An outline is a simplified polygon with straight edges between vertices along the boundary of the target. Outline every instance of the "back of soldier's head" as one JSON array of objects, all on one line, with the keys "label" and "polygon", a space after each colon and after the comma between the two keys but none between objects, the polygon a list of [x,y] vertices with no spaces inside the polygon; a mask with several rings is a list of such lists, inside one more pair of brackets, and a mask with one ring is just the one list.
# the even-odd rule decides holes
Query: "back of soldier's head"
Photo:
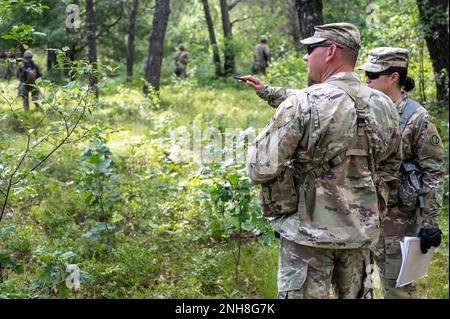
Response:
[{"label": "back of soldier's head", "polygon": [[179,48],[180,51],[184,51],[185,49],[185,45],[184,44],[180,44],[178,48]]},{"label": "back of soldier's head", "polygon": [[23,55],[23,58],[31,60],[32,59],[34,54],[33,53],[31,50],[26,50]]},{"label": "back of soldier's head", "polygon": [[263,34],[260,38],[260,42],[263,43],[267,43],[268,41],[268,37],[264,35]]}]

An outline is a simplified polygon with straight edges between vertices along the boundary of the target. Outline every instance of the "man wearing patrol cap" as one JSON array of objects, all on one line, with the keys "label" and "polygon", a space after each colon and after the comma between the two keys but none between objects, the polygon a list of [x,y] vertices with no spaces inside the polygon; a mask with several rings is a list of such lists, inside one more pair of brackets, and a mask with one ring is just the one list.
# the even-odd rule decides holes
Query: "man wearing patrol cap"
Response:
[{"label": "man wearing patrol cap", "polygon": [[336,43],[341,44],[357,52],[360,48],[360,36],[359,32],[354,25],[347,23],[332,23],[314,27],[315,31],[314,35],[308,38],[304,39],[300,41],[302,44],[309,45],[321,43],[325,41],[331,41]]},{"label": "man wearing patrol cap", "polygon": [[415,283],[396,288],[396,279],[399,273],[402,259],[400,245],[400,240],[407,236],[419,236],[421,240],[421,249],[424,254],[431,246],[438,247],[441,241],[441,233],[436,219],[442,208],[443,174],[443,146],[437,130],[425,108],[416,102],[408,98],[407,92],[414,88],[414,80],[407,76],[407,71],[409,59],[407,50],[402,48],[386,47],[379,47],[370,51],[367,62],[358,68],[366,72],[366,80],[369,87],[379,90],[389,96],[394,102],[395,110],[399,113],[403,144],[402,151],[403,157],[399,178],[402,182],[401,186],[390,190],[387,215],[383,219],[381,224],[382,228],[380,239],[373,252],[379,269],[383,285],[384,298],[393,299],[417,298]]},{"label": "man wearing patrol cap", "polygon": [[[314,36],[301,41],[308,46],[304,59],[308,65],[308,78],[319,83],[301,90],[283,90],[284,95],[290,95],[278,107],[274,116],[250,146],[246,172],[254,184],[262,184],[262,190],[270,189],[268,201],[262,192],[261,207],[265,216],[275,216],[271,224],[280,238],[280,246],[278,277],[279,298],[326,298],[333,283],[336,298],[371,298],[371,293],[369,248],[379,240],[379,217],[386,213],[388,184],[397,180],[396,175],[401,162],[401,140],[398,114],[392,106],[392,102],[386,95],[361,84],[354,70],[360,44],[359,30],[349,23],[334,23],[315,27]],[[249,75],[240,80],[256,90],[259,96],[269,100],[277,94],[280,98],[279,90],[262,85]],[[286,190],[287,181],[280,181],[288,170],[293,171],[291,184],[297,203],[293,210],[284,210],[287,199],[279,189]],[[269,201],[276,198],[281,202],[275,203]]]},{"label": "man wearing patrol cap", "polygon": [[[333,23],[314,27],[315,31],[314,35],[299,42],[303,44],[307,45],[308,54],[316,48],[325,47],[329,47],[332,40],[335,46],[340,49],[342,54],[347,60],[351,61],[352,67],[354,67],[358,56],[358,52],[360,48],[360,35],[358,29],[350,23]],[[267,101],[271,106],[276,108],[289,96],[299,91],[282,87],[273,87],[264,85],[260,80],[252,76],[244,76],[241,81],[254,89],[259,97]],[[321,83],[320,79],[314,81],[316,68],[320,68],[320,64],[312,66],[308,63],[308,79],[313,83]]]},{"label": "man wearing patrol cap", "polygon": [[254,50],[254,61],[251,69],[253,73],[260,73],[265,74],[267,66],[269,65],[271,53],[268,44],[267,45],[268,40],[267,36],[263,35],[260,38],[260,43],[256,45],[255,49]]}]

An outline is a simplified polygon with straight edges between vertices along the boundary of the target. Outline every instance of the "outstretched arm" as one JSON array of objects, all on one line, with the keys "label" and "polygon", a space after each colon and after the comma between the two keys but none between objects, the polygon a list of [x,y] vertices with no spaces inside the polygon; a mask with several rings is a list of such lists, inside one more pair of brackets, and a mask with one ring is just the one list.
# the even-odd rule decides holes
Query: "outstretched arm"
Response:
[{"label": "outstretched arm", "polygon": [[258,79],[255,77],[249,75],[241,77],[240,81],[254,89],[257,95],[264,100],[267,101],[270,106],[276,108],[285,100],[289,97],[299,92],[299,90],[291,89],[280,87],[273,87],[265,85]]}]

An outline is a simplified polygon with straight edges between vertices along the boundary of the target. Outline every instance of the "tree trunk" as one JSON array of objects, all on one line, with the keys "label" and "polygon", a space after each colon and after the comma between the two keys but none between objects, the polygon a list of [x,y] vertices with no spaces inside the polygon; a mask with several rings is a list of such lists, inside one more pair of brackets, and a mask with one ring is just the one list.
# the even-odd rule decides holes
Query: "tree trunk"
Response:
[{"label": "tree trunk", "polygon": [[135,35],[136,25],[135,27],[138,7],[138,0],[133,0],[132,5],[130,11],[128,25],[128,41],[127,64],[127,76],[131,77],[133,74],[134,57],[135,45]]},{"label": "tree trunk", "polygon": [[55,51],[53,50],[47,50],[47,71],[50,71],[54,65],[55,66],[57,63],[57,56]]},{"label": "tree trunk", "polygon": [[89,88],[94,92],[96,97],[98,97],[98,91],[97,82],[98,82],[96,74],[97,66],[96,38],[96,28],[95,21],[93,0],[86,0],[86,27],[88,46],[88,61],[92,64],[93,68],[93,72],[89,76]]},{"label": "tree trunk", "polygon": [[299,42],[301,39],[300,34],[299,19],[295,9],[295,0],[291,0],[289,3],[287,12],[286,13],[288,21],[290,34],[292,36],[293,44],[297,51],[300,47],[300,42]]},{"label": "tree trunk", "polygon": [[[302,39],[304,39],[313,35],[315,31],[314,26],[323,24],[323,18],[322,11],[323,7],[322,4],[322,0],[295,0],[295,7],[297,12],[300,28],[300,35]],[[316,83],[316,82],[308,79],[308,87]]]},{"label": "tree trunk", "polygon": [[235,61],[233,44],[232,39],[232,27],[231,22],[229,16],[229,11],[228,6],[226,0],[220,0],[220,5],[222,20],[224,39],[224,51],[225,49],[224,56],[225,59],[224,64],[224,74],[229,75],[235,73]]},{"label": "tree trunk", "polygon": [[[154,90],[159,91],[160,74],[163,55],[163,48],[165,35],[168,23],[168,20],[170,12],[170,0],[157,0],[156,3],[153,20],[152,30],[149,41],[149,53],[146,61],[144,77],[149,84],[153,86]],[[143,89],[144,94],[148,95],[148,87],[145,83]]]},{"label": "tree trunk", "polygon": [[222,75],[222,71],[220,57],[214,30],[214,28],[212,20],[210,13],[208,2],[208,0],[202,0],[206,20],[208,28],[209,36],[213,51],[213,62],[215,66],[215,72],[216,76],[220,76]]},{"label": "tree trunk", "polygon": [[419,11],[420,20],[424,31],[424,35],[433,66],[436,84],[436,96],[437,100],[448,102],[448,83],[449,61],[448,53],[449,51],[449,45],[448,41],[449,37],[448,27],[448,23],[446,15],[448,4],[448,0],[417,0],[417,3]]},{"label": "tree trunk", "polygon": [[299,20],[300,24],[300,34],[303,39],[313,35],[314,33],[314,26],[323,24],[322,8],[323,10],[322,0],[295,0],[295,5]]}]

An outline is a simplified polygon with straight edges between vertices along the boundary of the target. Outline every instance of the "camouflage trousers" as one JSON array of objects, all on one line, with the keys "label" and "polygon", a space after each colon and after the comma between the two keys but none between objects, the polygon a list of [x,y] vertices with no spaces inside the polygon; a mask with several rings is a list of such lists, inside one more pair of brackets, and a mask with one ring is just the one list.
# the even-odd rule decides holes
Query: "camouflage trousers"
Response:
[{"label": "camouflage trousers", "polygon": [[23,101],[23,106],[25,110],[29,110],[29,94],[31,91],[32,101],[36,104],[34,105],[39,106],[40,105],[36,102],[39,100],[39,94],[40,96],[39,90],[31,85],[26,84],[21,82],[18,88],[18,95],[22,97]]},{"label": "camouflage trousers", "polygon": [[[382,294],[385,299],[413,299],[417,298],[416,291],[416,287],[414,283],[401,287],[396,288],[396,280],[399,274],[402,260],[400,242],[405,236],[417,236],[419,226],[419,211],[399,207],[395,205],[389,205],[387,214],[383,219],[381,225],[382,230],[378,242],[371,251],[378,268],[382,286]],[[393,203],[399,203],[394,200],[396,196],[389,196]]]},{"label": "camouflage trousers", "polygon": [[[357,249],[328,249],[318,248],[301,245],[281,238],[278,273],[278,297],[281,299],[326,299],[334,296],[340,299],[372,299],[371,265],[369,249],[365,248]],[[330,290],[334,286],[334,293]]]},{"label": "camouflage trousers", "polygon": [[174,68],[174,72],[176,76],[183,79],[187,77],[187,73],[186,66],[183,65],[179,63],[176,63]]},{"label": "camouflage trousers", "polygon": [[385,237],[381,235],[376,247],[372,251],[375,260],[378,267],[379,272],[382,285],[382,294],[384,299],[413,299],[417,298],[416,289],[414,282],[405,286],[396,288],[396,280],[398,277],[402,260],[400,244],[400,240],[407,236],[416,236],[417,233],[414,234],[408,234],[400,236]]}]

